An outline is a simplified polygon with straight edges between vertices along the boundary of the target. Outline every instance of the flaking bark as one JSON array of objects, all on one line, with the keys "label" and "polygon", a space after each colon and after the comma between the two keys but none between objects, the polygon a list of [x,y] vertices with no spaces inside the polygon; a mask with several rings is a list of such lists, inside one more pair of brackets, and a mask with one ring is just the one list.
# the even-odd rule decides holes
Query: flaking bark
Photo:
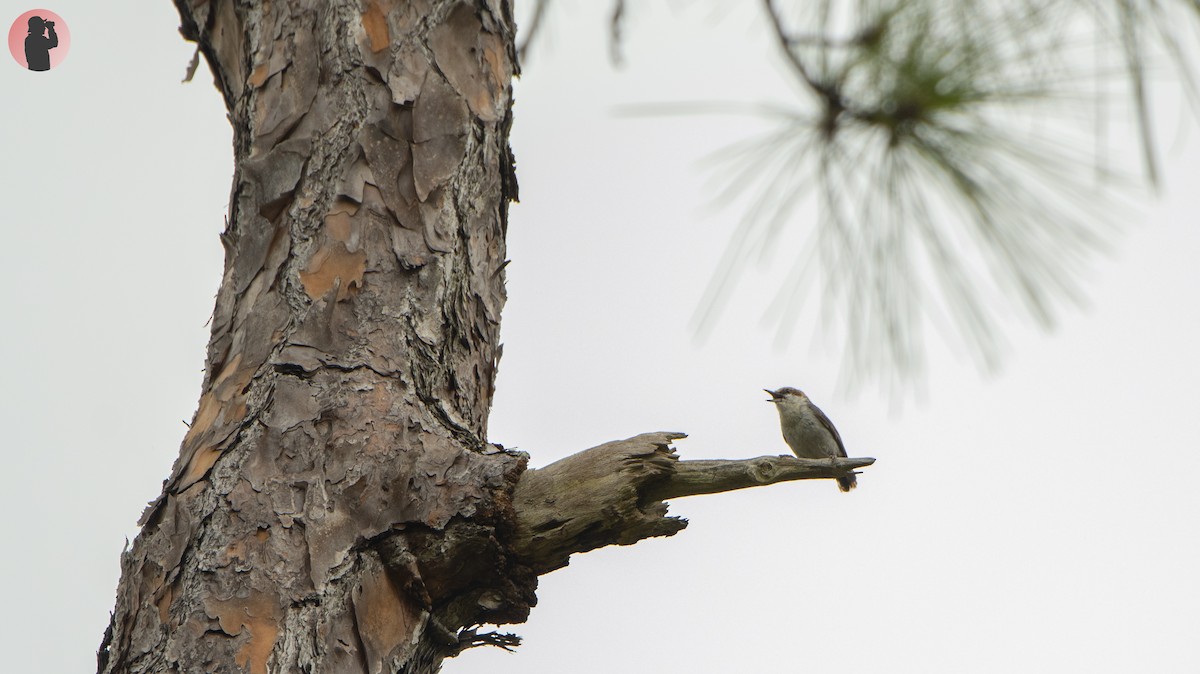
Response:
[{"label": "flaking bark", "polygon": [[234,134],[235,170],[225,244],[225,272],[216,302],[200,403],[163,492],[142,517],[143,530],[124,555],[113,619],[99,654],[100,672],[430,672],[460,647],[457,631],[476,622],[522,620],[533,600],[535,576],[515,567],[501,543],[514,518],[509,497],[527,459],[486,445],[503,303],[507,203],[516,193],[508,142],[514,57],[512,9],[507,2],[366,0],[263,2],[236,0],[176,0],[185,37],[198,42],[226,103]]}]

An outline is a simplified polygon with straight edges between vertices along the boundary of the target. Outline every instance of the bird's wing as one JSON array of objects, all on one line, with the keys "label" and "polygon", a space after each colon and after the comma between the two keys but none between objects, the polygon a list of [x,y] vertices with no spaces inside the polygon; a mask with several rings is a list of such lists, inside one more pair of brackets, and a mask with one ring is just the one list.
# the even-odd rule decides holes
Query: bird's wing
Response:
[{"label": "bird's wing", "polygon": [[836,441],[838,448],[838,455],[841,457],[846,457],[848,456],[839,433],[836,428],[822,410],[810,401],[810,404],[818,421],[827,429]]}]

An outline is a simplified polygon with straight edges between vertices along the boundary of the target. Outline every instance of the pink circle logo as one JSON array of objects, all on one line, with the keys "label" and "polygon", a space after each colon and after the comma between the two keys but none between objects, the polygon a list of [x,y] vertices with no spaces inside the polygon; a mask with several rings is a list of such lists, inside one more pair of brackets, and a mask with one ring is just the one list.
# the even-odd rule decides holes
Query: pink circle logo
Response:
[{"label": "pink circle logo", "polygon": [[67,26],[60,16],[50,10],[34,9],[21,14],[13,23],[8,33],[8,43],[11,54],[18,64],[29,70],[38,71],[46,71],[58,66],[66,57],[70,44],[70,34]]}]

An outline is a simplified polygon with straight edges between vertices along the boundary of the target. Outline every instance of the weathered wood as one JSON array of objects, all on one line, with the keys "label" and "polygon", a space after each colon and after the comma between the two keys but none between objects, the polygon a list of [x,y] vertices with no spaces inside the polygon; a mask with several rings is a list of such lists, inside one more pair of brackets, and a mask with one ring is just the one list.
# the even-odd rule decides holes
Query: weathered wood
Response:
[{"label": "weathered wood", "polygon": [[787,455],[779,455],[737,460],[691,460],[678,462],[675,470],[665,482],[651,485],[644,496],[649,499],[658,500],[722,492],[768,485],[786,481],[813,479],[832,479],[856,472],[856,469],[872,465],[875,458],[806,459]]},{"label": "weathered wood", "polygon": [[872,464],[873,458],[818,460],[781,456],[766,456],[742,460],[679,460],[670,442],[686,437],[683,433],[662,432],[645,434],[584,450],[540,469],[529,469],[521,475],[513,497],[517,520],[512,548],[539,575],[567,565],[570,555],[609,545],[629,545],[648,537],[673,535],[687,526],[685,519],[667,516],[666,499],[736,490],[793,480],[835,478]]}]

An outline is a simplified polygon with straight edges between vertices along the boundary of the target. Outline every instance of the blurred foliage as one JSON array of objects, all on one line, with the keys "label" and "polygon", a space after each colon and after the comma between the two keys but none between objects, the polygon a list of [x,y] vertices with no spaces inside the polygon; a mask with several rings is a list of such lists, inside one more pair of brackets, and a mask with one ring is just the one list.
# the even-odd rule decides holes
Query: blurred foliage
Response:
[{"label": "blurred foliage", "polygon": [[[1200,111],[1194,72],[1200,4],[1195,0],[797,0],[787,3],[762,0],[763,28],[775,40],[801,93],[790,109],[760,106],[757,113],[773,120],[773,131],[721,151],[722,203],[750,203],[697,314],[701,332],[717,320],[735,279],[779,244],[783,231],[803,227],[809,234],[769,314],[784,338],[797,326],[806,299],[820,298],[820,324],[844,342],[850,380],[904,388],[923,373],[929,326],[966,348],[984,370],[998,364],[1006,322],[1019,314],[1049,328],[1063,305],[1083,299],[1081,283],[1089,261],[1114,238],[1122,188],[1158,184],[1158,160],[1150,113],[1151,74],[1183,86],[1194,110]],[[1119,156],[1128,139],[1110,134],[1110,119],[1129,119],[1141,158]],[[613,42],[619,41],[623,2],[613,12]]]}]

